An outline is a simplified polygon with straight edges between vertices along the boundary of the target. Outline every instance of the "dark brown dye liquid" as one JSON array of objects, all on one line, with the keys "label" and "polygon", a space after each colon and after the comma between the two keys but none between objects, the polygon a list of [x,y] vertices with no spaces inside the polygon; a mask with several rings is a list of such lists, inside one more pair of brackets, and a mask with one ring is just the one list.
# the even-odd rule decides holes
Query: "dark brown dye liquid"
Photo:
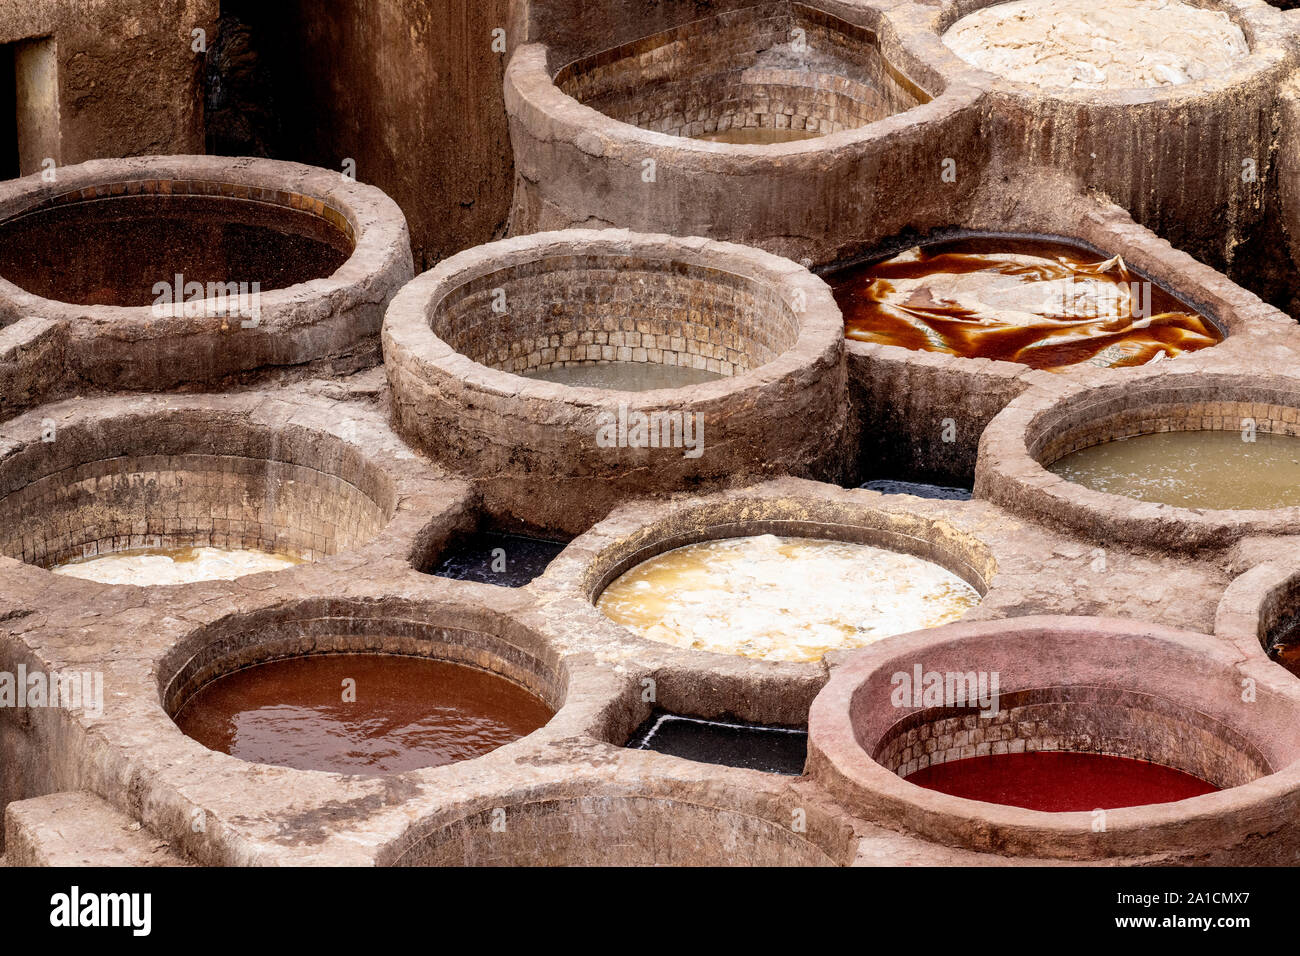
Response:
[{"label": "dark brown dye liquid", "polygon": [[[882,261],[844,268],[826,277],[844,314],[847,338],[922,350],[1016,362],[1047,370],[1086,362],[1107,367],[1135,366],[1216,345],[1223,336],[1212,323],[1157,286],[1130,272],[1119,258],[1111,260],[1070,244],[1046,240],[993,237],[972,237],[929,244]],[[1091,288],[1097,297],[1075,299]]]},{"label": "dark brown dye liquid", "polygon": [[1216,787],[1190,774],[1154,763],[1111,755],[1067,752],[1032,752],[970,758],[932,765],[905,778],[911,783],[947,794],[985,802],[1050,812],[1091,811],[1172,802],[1217,791]]},{"label": "dark brown dye liquid", "polygon": [[1270,656],[1294,675],[1300,676],[1300,613],[1284,622],[1275,634],[1270,652]]},{"label": "dark brown dye liquid", "polygon": [[[460,665],[412,657],[365,654],[301,656],[255,666],[226,675],[201,687],[176,713],[175,722],[186,735],[211,749],[254,763],[351,774],[389,774],[453,763],[481,756],[542,727],[553,714],[543,701],[502,677]],[[344,702],[344,681],[355,681],[355,702]]]},{"label": "dark brown dye liquid", "polygon": [[85,201],[38,210],[0,223],[0,275],[24,290],[46,298],[83,305],[146,306],[159,299],[153,287],[159,282],[174,283],[177,273],[188,283],[256,283],[263,292],[329,276],[351,256],[352,242],[329,222],[301,211],[266,203],[204,196],[139,196]]}]

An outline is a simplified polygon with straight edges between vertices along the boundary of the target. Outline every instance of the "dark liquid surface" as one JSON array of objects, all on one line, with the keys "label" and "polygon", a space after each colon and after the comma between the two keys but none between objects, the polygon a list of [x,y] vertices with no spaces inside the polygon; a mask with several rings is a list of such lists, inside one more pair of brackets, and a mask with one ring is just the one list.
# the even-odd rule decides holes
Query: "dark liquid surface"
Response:
[{"label": "dark liquid surface", "polygon": [[351,241],[326,221],[297,210],[264,203],[200,196],[125,196],[116,198],[79,202],[35,212],[0,223],[0,275],[27,291],[46,298],[84,305],[145,306],[156,302],[155,283],[174,283],[176,274],[183,274],[185,283],[249,283],[259,282],[262,293],[333,274],[351,255]]},{"label": "dark liquid surface", "polygon": [[1295,617],[1284,621],[1273,639],[1270,655],[1279,663],[1293,674],[1300,676],[1300,614]]},{"label": "dark liquid surface", "polygon": [[515,588],[524,586],[543,573],[552,560],[567,546],[562,542],[494,532],[479,532],[454,541],[439,558],[432,574],[453,579]]},{"label": "dark liquid surface", "polygon": [[1182,771],[1134,759],[1086,753],[1036,752],[970,758],[930,766],[905,778],[918,786],[969,799],[1050,812],[1085,811],[1171,802],[1217,791],[1216,787]]},{"label": "dark liquid surface", "polygon": [[[553,714],[542,701],[506,679],[470,667],[419,658],[364,654],[344,654],[301,657],[267,663],[232,673],[201,687],[174,717],[182,732],[210,749],[256,763],[351,774],[387,774],[454,763],[486,754],[543,726]],[[355,702],[344,702],[344,680],[355,680]]]},{"label": "dark liquid surface", "polygon": [[723,720],[715,721],[680,716],[657,711],[636,731],[627,746],[632,749],[649,750],[698,762],[791,775],[802,775],[807,755],[807,732],[802,730],[767,726],[738,721]]},{"label": "dark liquid surface", "polygon": [[968,501],[973,497],[970,489],[916,482],[881,479],[869,481],[859,486],[863,489],[876,491],[883,494],[905,494],[928,499]]},{"label": "dark liquid surface", "polygon": [[[1134,366],[1216,345],[1223,337],[1213,324],[1155,285],[1130,272],[1122,263],[1064,243],[1043,240],[973,237],[930,244],[879,262],[849,267],[826,276],[843,312],[848,338],[923,350],[1017,362],[1037,368],[1055,368],[1087,362],[1108,367]],[[1140,283],[1138,294],[1133,296],[1133,283]]]}]

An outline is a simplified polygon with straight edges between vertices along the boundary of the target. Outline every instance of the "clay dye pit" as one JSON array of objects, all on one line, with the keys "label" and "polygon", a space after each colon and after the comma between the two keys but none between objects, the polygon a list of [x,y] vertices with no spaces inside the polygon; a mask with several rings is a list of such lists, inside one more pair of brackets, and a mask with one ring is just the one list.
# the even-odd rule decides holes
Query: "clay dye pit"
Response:
[{"label": "clay dye pit", "polygon": [[432,573],[441,577],[513,588],[522,587],[541,575],[547,567],[565,548],[566,542],[489,531],[479,532],[456,539],[440,557]]},{"label": "clay dye pit", "polygon": [[1227,13],[1171,0],[1023,0],[980,8],[957,21],[943,36],[944,43],[969,64],[1010,79],[1050,89],[1139,89],[1179,85],[1227,73],[1250,53],[1246,38]]},{"label": "clay dye pit", "polygon": [[208,196],[174,196],[136,195],[60,204],[35,210],[0,223],[0,275],[28,292],[50,299],[84,305],[149,306],[160,297],[154,285],[184,276],[184,284],[243,283],[264,292],[332,275],[352,254],[352,242],[328,221],[302,211],[268,203]]},{"label": "clay dye pit", "polygon": [[1253,441],[1244,441],[1242,432],[1206,430],[1154,433],[1100,444],[1071,453],[1050,465],[1051,472],[1096,491],[1182,507],[1225,510],[1266,509],[1300,506],[1300,438],[1257,432]]},{"label": "clay dye pit", "polygon": [[698,762],[797,776],[802,774],[807,754],[807,733],[804,729],[777,727],[735,720],[708,720],[656,711],[638,728],[626,746],[632,749],[647,750]]},{"label": "clay dye pit", "polygon": [[1105,367],[1137,366],[1213,346],[1224,338],[1215,325],[1154,284],[1133,274],[1118,256],[1107,259],[1078,247],[1059,242],[974,236],[915,247],[882,261],[845,268],[826,277],[844,314],[847,338],[920,350],[1017,362],[1042,370],[1087,363]]},{"label": "clay dye pit", "polygon": [[597,606],[614,621],[652,640],[680,647],[775,661],[817,661],[829,650],[864,646],[885,637],[957,620],[980,601],[980,594],[962,579],[938,565],[913,556],[868,545],[817,539],[763,535],[701,542],[665,552],[625,572],[601,594]]},{"label": "clay dye pit", "polygon": [[127,584],[141,586],[175,585],[214,580],[231,580],[246,575],[269,571],[277,571],[303,563],[303,559],[294,556],[247,549],[226,549],[207,547],[185,548],[143,548],[92,556],[59,565],[51,569],[58,574],[106,584]]},{"label": "clay dye pit", "polygon": [[[449,764],[483,755],[542,727],[553,714],[545,703],[506,679],[465,666],[420,658],[367,654],[344,654],[301,657],[270,662],[236,671],[204,685],[180,708],[174,719],[184,733],[206,747],[254,763],[349,774],[389,774]],[[355,687],[354,701],[345,700],[347,686]]]},{"label": "clay dye pit", "polygon": [[1173,802],[1214,792],[1220,789],[1190,774],[1154,763],[1119,756],[1073,752],[1031,752],[970,758],[931,765],[904,778],[909,782],[925,788],[968,799],[1048,812],[1088,811]]},{"label": "clay dye pit", "polygon": [[936,500],[970,501],[973,493],[970,489],[948,486],[943,486],[925,483],[882,479],[865,482],[860,488],[893,495],[902,494]]},{"label": "clay dye pit", "polygon": [[719,373],[683,365],[671,365],[654,362],[608,362],[596,364],[556,366],[525,372],[523,376],[569,386],[635,392],[666,388],[678,388],[711,382],[724,377]]}]

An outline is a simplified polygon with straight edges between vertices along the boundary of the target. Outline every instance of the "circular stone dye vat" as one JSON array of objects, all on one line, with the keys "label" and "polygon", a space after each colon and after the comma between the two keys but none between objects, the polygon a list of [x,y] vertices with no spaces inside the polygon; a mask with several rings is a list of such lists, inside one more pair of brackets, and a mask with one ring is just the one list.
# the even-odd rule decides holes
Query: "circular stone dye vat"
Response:
[{"label": "circular stone dye vat", "polygon": [[1180,85],[1225,74],[1251,53],[1243,32],[1225,12],[1173,0],[1023,0],[981,8],[961,18],[944,33],[943,42],[969,64],[1013,80],[1051,89],[1142,89]]},{"label": "circular stone dye vat", "polygon": [[335,654],[284,659],[241,669],[201,686],[173,717],[185,734],[208,748],[254,763],[350,774],[389,774],[449,764],[481,756],[541,728],[554,714],[544,702],[508,679],[463,665],[414,657],[373,654]]},{"label": "circular stone dye vat", "polygon": [[963,798],[1049,812],[1087,811],[1172,802],[1213,792],[1220,789],[1188,773],[1146,761],[1104,754],[1069,752],[1031,752],[969,758],[932,765],[908,775],[905,780],[918,786]]},{"label": "circular stone dye vat", "polygon": [[929,97],[884,58],[876,32],[798,3],[770,2],[753,4],[694,21],[576,60],[558,71],[553,78],[559,90],[610,118],[669,135],[745,145],[784,143],[861,127],[926,101]]},{"label": "circular stone dye vat", "polygon": [[1287,435],[1208,430],[1148,434],[1102,443],[1073,452],[1050,465],[1050,470],[1068,480],[1097,491],[1182,507],[1221,510],[1275,509],[1300,505],[1300,438]]},{"label": "circular stone dye vat", "polygon": [[[348,260],[354,242],[335,223],[302,210],[263,202],[209,195],[117,194],[89,200],[62,200],[0,221],[0,275],[28,292],[49,299],[83,305],[149,306],[160,297],[155,285],[183,276],[182,288],[207,291],[210,285],[243,284],[250,291],[269,291],[329,276]],[[203,299],[188,291],[168,298]]]},{"label": "circular stone dye vat", "polygon": [[1059,241],[982,236],[956,239],[915,247],[884,260],[840,270],[827,278],[844,315],[847,338],[920,350],[1016,362],[1044,370],[1086,363],[1106,367],[1135,366],[1213,346],[1224,338],[1216,326],[1155,284],[1131,272],[1119,256],[1108,258]]},{"label": "circular stone dye vat", "polygon": [[656,641],[680,647],[775,661],[817,661],[829,650],[860,647],[885,637],[957,620],[982,599],[976,589],[945,568],[915,556],[860,543],[763,535],[700,542],[662,553],[622,574],[599,595],[598,608],[615,622]]},{"label": "circular stone dye vat", "polygon": [[207,547],[179,548],[158,548],[135,549],[77,559],[51,568],[57,574],[108,584],[126,584],[145,586],[184,584],[212,580],[231,580],[249,574],[281,570],[303,563],[303,559],[294,556],[249,549],[227,549]]}]

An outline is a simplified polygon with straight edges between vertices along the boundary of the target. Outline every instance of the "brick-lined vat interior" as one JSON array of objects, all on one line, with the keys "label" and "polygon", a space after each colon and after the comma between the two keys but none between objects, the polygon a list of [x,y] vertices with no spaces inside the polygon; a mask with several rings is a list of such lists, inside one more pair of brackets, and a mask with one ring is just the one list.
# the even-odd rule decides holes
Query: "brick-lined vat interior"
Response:
[{"label": "brick-lined vat interior", "polygon": [[[753,866],[843,866],[852,859],[851,834],[831,821],[812,821],[807,834],[795,832],[780,818],[789,811],[780,805],[755,808],[713,797],[709,807],[695,801],[689,793],[678,796],[622,789],[602,792],[598,785],[590,795],[542,794],[527,803],[484,810],[452,822],[423,837],[393,862],[402,866]],[[493,829],[494,814],[503,813],[509,825]]]},{"label": "brick-lined vat interior", "polygon": [[571,255],[540,258],[470,280],[440,301],[430,319],[434,333],[451,347],[482,365],[514,373],[611,362],[650,363],[690,367],[729,377],[764,365],[794,345],[799,333],[798,318],[776,289],[739,275],[697,264],[629,255]]},{"label": "brick-lined vat interior", "polygon": [[801,3],[763,3],[702,19],[582,58],[561,68],[553,79],[564,93],[612,118],[657,132],[688,138],[742,129],[778,130],[820,135],[857,128],[928,101],[929,96],[883,56],[875,33]]},{"label": "brick-lined vat interior", "polygon": [[1127,757],[1179,769],[1223,789],[1244,784],[1272,770],[1250,741],[1227,726],[1177,702],[1120,688],[1064,686],[1012,692],[1000,695],[998,713],[988,718],[970,712],[969,707],[920,710],[892,726],[887,736],[876,743],[872,758],[904,778],[935,764],[978,757],[1041,752],[1086,753]]},{"label": "brick-lined vat interior", "polygon": [[390,480],[358,453],[337,442],[322,442],[310,433],[275,432],[188,414],[147,419],[127,418],[100,423],[98,428],[71,429],[61,440],[33,442],[7,459],[0,471],[0,521],[4,527],[0,553],[44,568],[95,555],[142,548],[214,547],[279,552],[314,561],[367,542],[384,527],[395,504]]},{"label": "brick-lined vat interior", "polygon": [[[1287,856],[1281,843],[1244,849],[1240,841],[1260,827],[1294,830],[1288,811],[1275,804],[1276,793],[1290,786],[1300,757],[1300,729],[1289,722],[1300,704],[1300,692],[1292,684],[1260,686],[1257,695],[1243,694],[1238,651],[1207,636],[1123,620],[1058,616],[1030,616],[1006,621],[949,625],[875,645],[838,670],[813,703],[810,715],[810,773],[844,798],[871,805],[879,817],[941,841],[1008,855],[1073,859],[1168,854],[1171,861],[1278,860]],[[909,783],[906,776],[959,761],[995,761],[1047,753],[1108,756],[1143,761],[1184,773],[1218,790],[1169,805],[1132,805],[1109,811],[1104,831],[1092,830],[1089,811],[1048,813],[959,798]]]}]

